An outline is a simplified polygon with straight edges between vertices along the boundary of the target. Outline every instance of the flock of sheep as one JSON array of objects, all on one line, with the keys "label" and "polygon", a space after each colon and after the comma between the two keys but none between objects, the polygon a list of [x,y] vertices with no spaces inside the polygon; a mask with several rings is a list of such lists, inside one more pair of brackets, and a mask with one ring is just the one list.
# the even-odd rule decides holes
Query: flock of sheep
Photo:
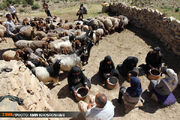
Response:
[{"label": "flock of sheep", "polygon": [[[16,52],[11,50],[6,51],[2,54],[2,58],[7,61],[12,60],[21,60],[25,65],[31,69],[38,79],[46,84],[47,83],[52,81],[57,85],[60,71],[68,71],[74,66],[78,66],[82,68],[82,66],[88,63],[88,60],[92,46],[98,44],[100,39],[104,36],[113,32],[123,30],[124,26],[128,24],[128,18],[124,16],[120,15],[120,16],[113,17],[99,16],[94,18],[90,18],[79,21],[69,22],[58,17],[50,18],[49,17],[44,19],[42,18],[25,18],[21,23],[17,25],[17,30],[18,28],[20,34],[23,35],[24,40],[19,40],[14,43],[17,48]],[[0,25],[0,37],[3,38],[6,32],[6,28],[4,26],[2,22]]]}]

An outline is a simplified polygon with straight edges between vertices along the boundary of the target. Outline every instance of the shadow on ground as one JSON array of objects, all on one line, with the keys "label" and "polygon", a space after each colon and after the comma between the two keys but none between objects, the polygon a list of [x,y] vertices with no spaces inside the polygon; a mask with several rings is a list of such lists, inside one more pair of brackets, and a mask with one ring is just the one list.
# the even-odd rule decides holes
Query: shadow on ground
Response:
[{"label": "shadow on ground", "polygon": [[113,99],[112,102],[115,107],[114,111],[115,113],[114,117],[122,117],[126,114],[125,113],[124,110],[125,112],[124,108],[124,104],[119,104],[117,101],[117,99]]},{"label": "shadow on ground", "polygon": [[133,32],[143,40],[147,43],[145,44],[152,46],[153,49],[154,47],[159,46],[161,49],[161,51],[163,55],[163,61],[169,68],[173,68],[177,73],[180,72],[180,66],[179,62],[180,60],[180,56],[175,55],[172,51],[173,50],[168,50],[166,46],[164,46],[164,44],[157,38],[153,35],[146,31],[142,29],[137,28],[133,26],[130,25],[126,28]]}]

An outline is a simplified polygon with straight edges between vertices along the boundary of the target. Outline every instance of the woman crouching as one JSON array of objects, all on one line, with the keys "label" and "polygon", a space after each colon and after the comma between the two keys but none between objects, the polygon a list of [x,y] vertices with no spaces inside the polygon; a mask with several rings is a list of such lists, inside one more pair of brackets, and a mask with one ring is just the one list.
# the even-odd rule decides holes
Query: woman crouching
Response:
[{"label": "woman crouching", "polygon": [[162,69],[162,73],[166,74],[165,75],[165,78],[163,78],[159,81],[155,80],[151,80],[149,87],[150,94],[151,92],[152,94],[151,98],[163,105],[166,106],[173,104],[176,102],[176,98],[174,97],[173,93],[172,93],[175,88],[177,87],[178,83],[178,79],[177,74],[173,71],[175,70],[164,68],[166,69]]},{"label": "woman crouching", "polygon": [[69,71],[68,76],[68,82],[69,88],[72,93],[74,97],[77,96],[77,92],[78,88],[83,87],[85,87],[89,90],[91,88],[91,84],[89,80],[83,73],[79,67],[75,66],[76,67],[71,67],[73,68]]},{"label": "woman crouching", "polygon": [[120,88],[118,102],[121,103],[123,99],[123,101],[125,106],[125,113],[129,112],[131,110],[136,107],[139,107],[143,105],[141,102],[141,101],[143,102],[144,101],[141,97],[142,91],[141,84],[140,80],[136,77],[132,76],[129,74],[128,80],[130,81],[130,87],[127,88],[123,87]]}]

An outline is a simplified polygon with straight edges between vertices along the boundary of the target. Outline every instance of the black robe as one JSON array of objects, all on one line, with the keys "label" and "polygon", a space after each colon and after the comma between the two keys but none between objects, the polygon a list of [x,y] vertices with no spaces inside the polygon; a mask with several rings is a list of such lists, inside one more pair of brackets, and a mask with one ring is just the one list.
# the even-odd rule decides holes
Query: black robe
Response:
[{"label": "black robe", "polygon": [[[99,73],[99,74],[103,81],[108,79],[108,76],[105,74],[109,74],[108,73],[112,76],[114,76],[118,78],[119,78],[119,74],[118,71],[116,71],[114,64],[110,56],[106,56],[103,61],[100,62]],[[108,61],[111,61],[111,64],[107,64]]]},{"label": "black robe", "polygon": [[155,68],[160,68],[162,64],[162,56],[161,52],[155,53],[152,52],[154,51],[150,51],[150,53],[149,51],[146,57],[146,64],[149,66],[150,65],[154,67]]},{"label": "black robe", "polygon": [[117,67],[117,69],[119,72],[123,77],[127,77],[128,73],[134,69],[137,65],[138,61],[138,58],[133,56],[130,56],[126,58],[123,62],[123,64],[119,64]]},{"label": "black robe", "polygon": [[[83,73],[79,67],[71,67],[73,68],[69,71],[68,76],[68,83],[70,91],[75,91],[76,90],[80,87],[87,85],[89,88],[90,89],[91,88],[91,84],[89,80]],[[76,73],[79,72],[81,73],[78,75],[73,75],[73,73]],[[79,79],[79,81],[76,80]]]}]

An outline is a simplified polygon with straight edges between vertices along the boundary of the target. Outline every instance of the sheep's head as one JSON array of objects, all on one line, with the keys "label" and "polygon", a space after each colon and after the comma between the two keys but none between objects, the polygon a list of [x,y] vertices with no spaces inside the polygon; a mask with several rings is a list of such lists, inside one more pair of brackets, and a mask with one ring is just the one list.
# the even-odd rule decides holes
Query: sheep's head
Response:
[{"label": "sheep's head", "polygon": [[56,61],[53,66],[54,69],[56,70],[60,70],[61,64],[61,60],[56,60]]}]

